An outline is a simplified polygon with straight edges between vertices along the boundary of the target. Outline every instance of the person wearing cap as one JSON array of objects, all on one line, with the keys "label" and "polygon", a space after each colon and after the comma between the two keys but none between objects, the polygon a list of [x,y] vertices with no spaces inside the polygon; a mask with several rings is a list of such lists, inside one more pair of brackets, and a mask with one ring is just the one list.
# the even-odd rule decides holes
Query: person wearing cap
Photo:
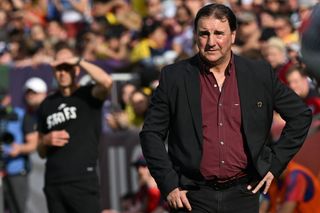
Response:
[{"label": "person wearing cap", "polygon": [[40,105],[47,95],[47,86],[45,82],[40,78],[36,77],[32,77],[25,82],[24,89],[24,98],[26,106],[26,111],[23,120],[22,128],[24,136],[26,143],[22,146],[14,148],[16,154],[23,153],[30,153],[35,150],[36,150],[38,143],[37,120],[37,111]]},{"label": "person wearing cap", "polygon": [[[47,90],[47,85],[42,79],[34,77],[27,80],[24,86],[24,97],[26,105],[26,110],[11,106],[15,113],[17,119],[9,119],[8,126],[10,128],[8,132],[12,134],[14,140],[9,145],[9,141],[5,141],[4,149],[6,173],[7,175],[4,180],[6,186],[5,195],[8,207],[11,212],[23,213],[25,208],[29,190],[28,177],[31,167],[31,163],[28,156],[37,149],[38,136],[36,126],[37,121],[36,116],[36,111],[46,96]],[[15,125],[15,128],[9,126]]]},{"label": "person wearing cap", "polygon": [[[271,66],[265,62],[251,60],[234,54],[231,49],[236,37],[237,21],[236,17],[229,7],[222,4],[208,4],[199,10],[195,18],[194,25],[195,40],[199,51],[195,56],[162,68],[159,85],[153,95],[140,136],[142,150],[151,174],[154,178],[162,194],[167,200],[172,212],[179,213],[193,212],[198,213],[204,212],[217,213],[258,213],[260,192],[267,193],[270,185],[275,177],[279,177],[289,162],[303,144],[308,132],[312,118],[311,111],[295,93],[279,81]],[[286,124],[278,141],[273,143],[268,142],[274,111],[278,112],[285,120]]]},{"label": "person wearing cap", "polygon": [[[111,88],[112,80],[110,76],[103,70],[97,66],[76,56],[73,50],[65,43],[58,43],[56,47],[55,61],[51,64],[54,72],[54,76],[58,84],[58,90],[46,98],[40,106],[38,113],[38,122],[39,142],[38,151],[41,157],[46,157],[45,180],[44,190],[47,201],[49,213],[65,213],[69,212],[80,213],[100,213],[98,179],[96,171],[96,164],[98,156],[98,146],[101,129],[101,117],[103,102],[107,97]],[[79,85],[76,80],[80,73],[80,68],[91,77],[95,83],[82,86]]]}]

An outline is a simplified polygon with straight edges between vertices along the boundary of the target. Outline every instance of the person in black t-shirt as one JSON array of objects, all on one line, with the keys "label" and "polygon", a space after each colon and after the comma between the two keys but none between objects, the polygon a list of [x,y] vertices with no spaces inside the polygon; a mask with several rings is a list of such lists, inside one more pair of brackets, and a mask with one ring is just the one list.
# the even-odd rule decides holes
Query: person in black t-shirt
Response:
[{"label": "person in black t-shirt", "polygon": [[[80,213],[95,213],[100,211],[98,185],[96,170],[97,152],[97,147],[99,140],[101,125],[101,110],[103,103],[107,96],[111,87],[112,82],[111,78],[105,71],[94,65],[78,57],[76,57],[72,49],[65,45],[59,44],[56,51],[56,59],[52,64],[54,71],[54,75],[58,84],[58,91],[47,97],[40,107],[39,112],[38,128],[39,132],[39,144],[38,151],[41,157],[46,157],[45,185],[44,190],[46,196],[48,207],[50,213],[67,213],[71,212]],[[76,82],[76,78],[79,74],[81,67],[96,83],[91,85],[83,86],[79,86]]]}]

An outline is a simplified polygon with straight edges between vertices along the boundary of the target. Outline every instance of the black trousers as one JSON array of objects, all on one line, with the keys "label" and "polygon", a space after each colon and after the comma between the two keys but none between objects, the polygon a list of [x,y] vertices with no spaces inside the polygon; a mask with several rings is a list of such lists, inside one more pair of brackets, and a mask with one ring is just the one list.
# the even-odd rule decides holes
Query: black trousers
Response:
[{"label": "black trousers", "polygon": [[[216,190],[209,186],[200,186],[196,189],[189,190],[187,194],[188,199],[192,208],[192,213],[259,213],[259,193],[254,194],[250,191],[246,189],[248,184],[242,183],[227,189],[221,190]],[[171,213],[189,213],[189,211],[185,209],[180,209],[176,210],[172,210]]]},{"label": "black trousers", "polygon": [[66,182],[67,183],[47,184],[45,185],[44,190],[47,202],[49,213],[97,213],[101,211],[99,201],[99,193],[97,180],[80,180],[82,181]]}]

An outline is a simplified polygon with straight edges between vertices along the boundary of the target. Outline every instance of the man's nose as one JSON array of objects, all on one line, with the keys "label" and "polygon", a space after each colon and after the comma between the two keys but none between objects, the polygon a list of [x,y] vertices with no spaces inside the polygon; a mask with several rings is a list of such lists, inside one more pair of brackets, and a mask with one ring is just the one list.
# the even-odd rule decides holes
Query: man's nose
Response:
[{"label": "man's nose", "polygon": [[210,35],[208,37],[207,45],[211,47],[215,46],[216,44],[216,39],[213,33],[210,33]]}]

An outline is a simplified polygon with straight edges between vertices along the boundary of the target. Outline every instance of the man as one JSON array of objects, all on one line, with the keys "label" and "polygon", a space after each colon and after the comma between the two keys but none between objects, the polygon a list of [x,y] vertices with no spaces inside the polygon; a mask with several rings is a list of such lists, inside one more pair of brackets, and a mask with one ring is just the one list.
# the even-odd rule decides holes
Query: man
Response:
[{"label": "man", "polygon": [[4,146],[5,150],[4,155],[7,176],[4,178],[6,187],[5,193],[6,203],[10,212],[24,212],[26,208],[26,204],[29,190],[28,175],[30,171],[31,163],[30,164],[29,154],[36,150],[37,146],[38,136],[36,129],[36,120],[35,115],[37,109],[46,96],[47,90],[47,85],[42,79],[34,77],[27,80],[24,86],[24,98],[28,108],[25,111],[19,108],[7,105],[6,110],[11,113],[6,113],[6,117],[8,132],[4,133],[2,139],[6,138],[9,139],[10,134],[12,134],[12,141],[6,139]]},{"label": "man", "polygon": [[29,162],[26,154],[27,154],[33,150],[24,150],[23,147],[28,146],[29,143],[25,142],[24,139],[22,129],[22,122],[24,114],[24,110],[21,108],[12,106],[11,101],[11,97],[6,89],[0,88],[0,142],[1,148],[0,152],[1,154],[0,165],[1,178],[3,178],[3,189],[5,205],[5,210],[15,213],[23,212],[25,208],[28,195],[28,182]]},{"label": "man", "polygon": [[37,120],[37,112],[40,105],[47,96],[47,86],[45,82],[40,78],[36,77],[33,77],[28,79],[25,83],[24,88],[24,97],[26,105],[26,111],[23,120],[22,128],[26,143],[22,146],[16,147],[16,153],[29,153],[32,151],[36,150],[38,143]]},{"label": "man", "polygon": [[320,212],[320,183],[318,179],[308,168],[293,161],[291,161],[285,170],[281,175],[278,181],[274,181],[271,185],[268,193],[262,201],[260,207],[260,213],[292,213],[296,212],[311,213]]},{"label": "man", "polygon": [[294,66],[288,70],[286,74],[286,81],[288,82],[288,86],[298,95],[302,98],[302,99],[309,107],[312,111],[313,115],[316,115],[320,113],[320,97],[318,91],[312,85],[304,68],[298,66]]},{"label": "man", "polygon": [[[47,201],[48,207],[50,213],[64,213],[68,212],[87,213],[94,213],[100,211],[99,202],[98,184],[96,171],[97,151],[101,125],[101,110],[103,102],[107,96],[111,87],[112,81],[109,75],[105,73],[102,69],[76,56],[68,46],[60,44],[57,47],[55,60],[52,64],[54,71],[54,75],[58,84],[58,91],[46,98],[40,107],[38,127],[40,134],[40,138],[39,151],[40,155],[47,158],[45,177],[45,185],[44,189]],[[76,81],[76,78],[79,74],[81,67],[96,83],[95,85],[79,86]]]},{"label": "man", "polygon": [[[200,9],[195,19],[194,30],[199,53],[191,58],[166,67],[162,71],[159,85],[153,96],[145,121],[143,129],[140,134],[142,149],[152,176],[154,177],[161,192],[166,198],[174,212],[222,212],[227,213],[240,212],[258,212],[259,206],[259,189],[266,193],[274,177],[278,177],[291,159],[301,146],[307,134],[311,121],[311,112],[295,93],[279,82],[270,66],[263,62],[251,61],[232,54],[231,47],[235,40],[236,24],[236,17],[228,7],[218,4],[211,4]],[[287,121],[281,137],[277,143],[267,143],[274,109]],[[168,153],[164,144],[168,134]]]}]

